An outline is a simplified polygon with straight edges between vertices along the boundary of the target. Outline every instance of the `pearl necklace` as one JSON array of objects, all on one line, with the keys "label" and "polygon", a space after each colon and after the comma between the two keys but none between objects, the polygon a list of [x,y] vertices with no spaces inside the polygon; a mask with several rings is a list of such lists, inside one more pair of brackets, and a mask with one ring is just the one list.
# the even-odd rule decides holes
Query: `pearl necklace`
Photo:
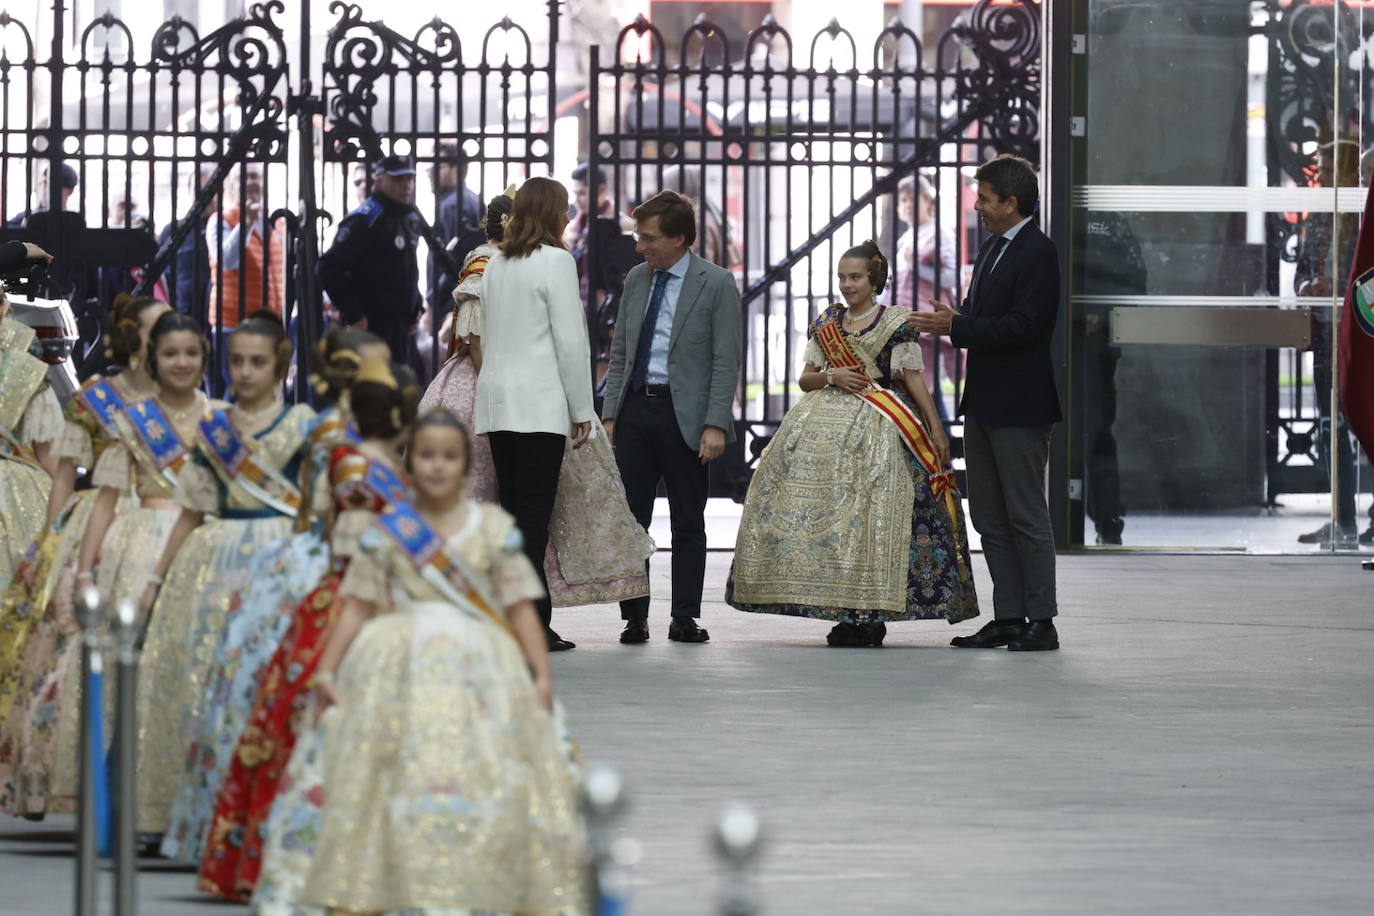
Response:
[{"label": "pearl necklace", "polygon": [[854,314],[851,308],[847,308],[844,318],[845,322],[860,322],[866,319],[881,307],[875,303],[871,308],[864,312],[859,314]]}]

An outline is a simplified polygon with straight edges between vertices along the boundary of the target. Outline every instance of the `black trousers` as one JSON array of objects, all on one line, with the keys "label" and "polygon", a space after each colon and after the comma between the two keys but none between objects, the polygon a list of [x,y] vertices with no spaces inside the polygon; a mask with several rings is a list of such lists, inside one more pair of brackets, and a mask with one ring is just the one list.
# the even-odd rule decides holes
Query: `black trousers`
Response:
[{"label": "black trousers", "polygon": [[[615,453],[630,510],[646,531],[650,526],[658,483],[665,484],[670,511],[672,542],[672,617],[700,618],[707,547],[704,514],[708,494],[709,470],[698,458],[699,443],[690,447],[681,436],[670,395],[650,396],[642,392],[631,392],[623,402],[614,429]],[[647,596],[621,601],[622,619],[629,620],[647,617],[651,599]]]},{"label": "black trousers", "polygon": [[544,561],[549,539],[549,526],[555,503],[560,472],[567,440],[565,436],[548,433],[522,433],[499,431],[487,434],[497,478],[499,504],[513,516],[524,540],[524,549],[545,588],[546,595],[535,604],[546,629],[550,627],[552,610],[544,568]]}]

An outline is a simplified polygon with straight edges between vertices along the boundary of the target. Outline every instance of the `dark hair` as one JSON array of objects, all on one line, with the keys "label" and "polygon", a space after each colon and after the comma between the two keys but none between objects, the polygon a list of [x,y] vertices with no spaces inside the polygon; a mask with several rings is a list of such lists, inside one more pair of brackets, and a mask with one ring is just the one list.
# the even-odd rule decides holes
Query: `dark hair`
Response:
[{"label": "dark hair", "polygon": [[275,358],[275,373],[278,380],[284,379],[289,369],[293,348],[282,319],[274,312],[268,309],[258,309],[231,331],[228,339],[231,341],[236,337],[247,334],[266,337],[271,341]]},{"label": "dark hair", "polygon": [[416,376],[406,365],[393,361],[389,366],[397,386],[378,381],[366,380],[356,381],[350,390],[350,407],[360,435],[366,439],[390,439],[399,435],[415,420],[420,394]]},{"label": "dark hair", "polygon": [[590,165],[584,162],[579,164],[571,173],[571,180],[587,184],[593,184],[587,180],[590,174],[594,174],[594,183],[595,187],[599,187],[607,185],[607,178],[605,173],[600,166],[597,166],[593,172]]},{"label": "dark hair", "polygon": [[156,352],[160,340],[171,333],[188,332],[195,334],[201,345],[202,367],[208,362],[209,350],[209,342],[205,337],[199,323],[188,315],[175,311],[169,311],[159,317],[150,331],[147,349],[147,359],[149,376],[155,381],[159,380]]},{"label": "dark hair", "polygon": [[351,388],[361,358],[358,352],[365,346],[385,343],[380,337],[368,331],[334,325],[315,347],[316,370],[311,377],[311,383],[318,395],[329,404],[336,403],[343,393]]},{"label": "dark hair", "polygon": [[534,177],[527,180],[520,188],[513,203],[511,217],[504,232],[501,248],[507,258],[516,259],[526,257],[542,245],[564,248],[561,232],[567,221],[568,197],[566,188],[555,180],[543,177]]},{"label": "dark hair", "polygon": [[134,297],[124,292],[115,297],[112,308],[110,331],[105,338],[105,355],[121,367],[128,368],[134,359],[146,356],[143,352],[144,345],[140,332],[140,320],[143,313],[151,307],[166,304],[154,297]]},{"label": "dark hair", "polygon": [[674,191],[664,190],[645,201],[633,210],[632,217],[639,223],[658,216],[660,232],[666,237],[683,237],[686,247],[691,247],[695,242],[697,233],[695,212],[692,204],[688,198]]},{"label": "dark hair", "polygon": [[[463,443],[465,462],[464,475],[471,469],[472,441],[468,430],[458,417],[445,407],[440,406],[428,410],[413,423],[411,437],[411,444],[423,429],[434,427],[450,429],[457,431]],[[405,470],[411,471],[410,449],[408,447],[405,462]]]},{"label": "dark hair", "polygon": [[504,232],[503,217],[509,217],[512,213],[514,201],[503,193],[489,201],[483,223],[483,229],[488,240],[495,242],[503,241]]},{"label": "dark hair", "polygon": [[1033,215],[1039,201],[1038,179],[1033,166],[1028,160],[1008,154],[1004,154],[984,164],[975,174],[975,179],[980,182],[986,182],[1002,202],[1010,197],[1016,197],[1018,213],[1024,217]]},{"label": "dark hair", "polygon": [[841,256],[841,260],[850,259],[860,259],[866,261],[868,266],[867,271],[870,282],[874,288],[875,295],[882,293],[887,283],[889,270],[888,262],[876,243],[872,240],[867,240],[860,245],[850,248]]}]

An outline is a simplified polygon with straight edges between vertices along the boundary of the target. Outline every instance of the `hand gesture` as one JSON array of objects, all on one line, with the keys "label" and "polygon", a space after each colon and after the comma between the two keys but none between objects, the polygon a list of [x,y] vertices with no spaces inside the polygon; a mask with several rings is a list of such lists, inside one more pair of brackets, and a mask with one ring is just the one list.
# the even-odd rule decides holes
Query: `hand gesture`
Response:
[{"label": "hand gesture", "polygon": [[572,443],[574,449],[579,449],[589,440],[591,424],[587,421],[573,424],[570,436]]},{"label": "hand gesture", "polygon": [[725,442],[725,430],[712,426],[706,426],[701,438],[698,456],[700,461],[704,465],[718,457],[723,453]]},{"label": "hand gesture", "polygon": [[331,673],[317,673],[315,681],[316,718],[317,724],[327,709],[338,704],[339,700],[337,689]]},{"label": "hand gesture", "polygon": [[831,370],[830,374],[836,387],[852,393],[858,393],[870,387],[871,383],[867,376],[860,370],[852,368],[841,367]]},{"label": "hand gesture", "polygon": [[936,336],[945,336],[949,334],[952,326],[952,321],[957,313],[948,305],[935,299],[930,299],[929,303],[936,310],[930,313],[920,312],[912,312],[906,319],[908,326],[921,333],[926,333]]},{"label": "hand gesture", "polygon": [[551,675],[546,674],[534,677],[534,686],[537,698],[541,707],[547,711],[551,712],[554,694]]},{"label": "hand gesture", "polygon": [[49,263],[54,259],[54,256],[39,246],[31,242],[24,242],[26,254],[26,259],[31,261],[36,260],[42,260]]},{"label": "hand gesture", "polygon": [[930,439],[939,459],[939,464],[942,469],[947,469],[950,465],[950,442],[942,424],[937,423],[930,428]]}]

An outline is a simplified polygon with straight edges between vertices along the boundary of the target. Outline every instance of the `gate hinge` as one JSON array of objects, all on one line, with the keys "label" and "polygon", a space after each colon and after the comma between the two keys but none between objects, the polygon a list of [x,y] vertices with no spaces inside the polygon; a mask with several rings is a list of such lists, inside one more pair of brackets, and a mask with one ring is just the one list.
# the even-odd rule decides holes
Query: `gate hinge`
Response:
[{"label": "gate hinge", "polygon": [[1087,54],[1087,36],[1084,34],[1074,34],[1072,37],[1072,53],[1076,55]]},{"label": "gate hinge", "polygon": [[1082,137],[1086,136],[1086,118],[1081,116],[1070,117],[1070,135],[1074,137]]}]

